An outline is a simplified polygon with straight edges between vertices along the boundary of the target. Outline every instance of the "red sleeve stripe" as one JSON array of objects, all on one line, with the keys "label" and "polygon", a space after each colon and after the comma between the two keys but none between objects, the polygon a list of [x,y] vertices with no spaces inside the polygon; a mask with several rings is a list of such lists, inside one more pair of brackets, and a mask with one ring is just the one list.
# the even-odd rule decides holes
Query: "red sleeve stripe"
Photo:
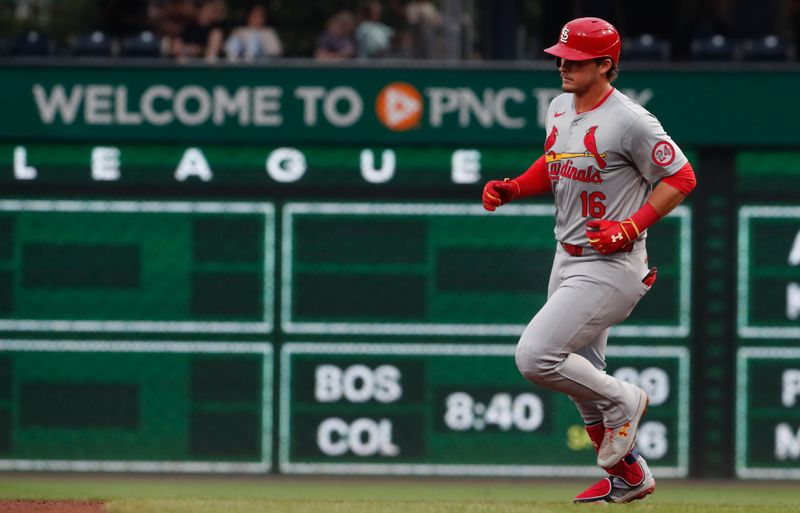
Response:
[{"label": "red sleeve stripe", "polygon": [[682,168],[672,175],[662,179],[663,182],[673,187],[686,196],[696,187],[696,180],[694,172],[689,162],[687,162]]}]

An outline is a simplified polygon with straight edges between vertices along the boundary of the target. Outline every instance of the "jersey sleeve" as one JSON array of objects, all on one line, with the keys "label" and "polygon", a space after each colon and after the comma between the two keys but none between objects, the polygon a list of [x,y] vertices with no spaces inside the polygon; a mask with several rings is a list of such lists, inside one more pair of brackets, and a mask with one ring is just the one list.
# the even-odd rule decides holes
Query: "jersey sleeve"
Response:
[{"label": "jersey sleeve", "polygon": [[678,171],[687,163],[687,159],[681,150],[664,130],[658,120],[649,112],[638,117],[633,123],[625,135],[622,146],[637,169],[649,183],[653,183]]}]

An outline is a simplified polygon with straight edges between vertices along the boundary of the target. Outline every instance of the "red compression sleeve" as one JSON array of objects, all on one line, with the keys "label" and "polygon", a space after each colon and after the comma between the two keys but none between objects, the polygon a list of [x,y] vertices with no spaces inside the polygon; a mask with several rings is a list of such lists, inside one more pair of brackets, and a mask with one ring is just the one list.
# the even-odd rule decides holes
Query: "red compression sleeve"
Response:
[{"label": "red compression sleeve", "polygon": [[519,186],[519,191],[516,197],[524,197],[537,195],[551,191],[551,184],[545,162],[545,156],[543,155],[533,163],[523,174],[512,180]]},{"label": "red compression sleeve", "polygon": [[694,172],[690,164],[687,162],[682,168],[672,175],[664,178],[661,181],[675,188],[686,196],[693,190],[696,184],[696,180]]},{"label": "red compression sleeve", "polygon": [[652,205],[647,201],[640,209],[629,218],[633,222],[638,235],[659,220],[661,217]]}]

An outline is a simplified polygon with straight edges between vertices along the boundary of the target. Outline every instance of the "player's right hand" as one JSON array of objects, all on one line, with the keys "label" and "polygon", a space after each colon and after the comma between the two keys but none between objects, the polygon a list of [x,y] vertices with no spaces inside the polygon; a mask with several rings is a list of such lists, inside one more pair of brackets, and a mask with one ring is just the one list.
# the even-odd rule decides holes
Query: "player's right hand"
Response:
[{"label": "player's right hand", "polygon": [[483,190],[482,201],[484,208],[489,211],[493,211],[498,207],[515,199],[518,195],[520,190],[519,186],[515,180],[509,180],[507,177],[504,181],[494,180],[487,182]]}]

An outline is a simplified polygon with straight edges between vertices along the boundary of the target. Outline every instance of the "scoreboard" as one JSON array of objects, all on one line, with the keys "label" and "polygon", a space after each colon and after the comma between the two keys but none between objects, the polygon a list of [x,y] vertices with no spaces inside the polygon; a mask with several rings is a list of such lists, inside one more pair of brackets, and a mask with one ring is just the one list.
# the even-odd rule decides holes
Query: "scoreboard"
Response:
[{"label": "scoreboard", "polygon": [[268,472],[271,466],[273,350],[269,343],[143,342],[120,340],[93,341],[63,340],[43,341],[1,340],[0,351],[0,470],[55,470],[174,472]]},{"label": "scoreboard", "polygon": [[272,324],[275,210],[271,204],[238,203],[180,202],[0,200],[1,266],[0,329],[15,331],[87,331],[211,333],[269,333]]},{"label": "scoreboard", "polygon": [[[0,329],[33,334],[40,340],[0,339],[0,469],[226,472],[302,472],[476,475],[588,475],[594,472],[591,446],[570,400],[529,385],[514,368],[512,343],[544,299],[554,250],[551,204],[511,205],[492,216],[475,205],[460,203],[287,202],[279,207],[267,202],[154,201],[9,199],[0,201],[1,262],[6,283]],[[689,352],[680,342],[689,331],[690,208],[682,206],[655,228],[649,258],[660,267],[659,285],[625,324],[614,329],[618,346],[609,348],[609,371],[650,391],[652,407],[640,436],[640,450],[664,476],[684,476],[688,473]],[[282,340],[279,428],[273,435],[272,346],[265,338]],[[523,270],[517,282],[502,283],[491,278],[496,269],[513,266]],[[74,339],[81,334],[108,334],[101,342]],[[271,456],[272,436],[279,436],[279,455]],[[54,332],[70,333],[74,338],[49,340]],[[138,334],[146,341],[134,342],[119,333]],[[329,339],[309,345],[309,335]],[[163,333],[183,337],[164,342]]]},{"label": "scoreboard", "polygon": [[[515,369],[512,344],[538,307],[544,303],[555,246],[552,234],[553,206],[544,204],[510,205],[489,215],[480,206],[460,203],[286,202],[280,210],[281,297],[280,328],[289,341],[281,346],[278,470],[288,473],[491,475],[595,475],[593,450],[574,406],[567,398],[530,385]],[[616,343],[609,350],[609,372],[646,388],[653,400],[647,423],[642,426],[639,448],[664,477],[688,475],[689,350],[681,344],[690,328],[691,209],[682,205],[651,231],[650,260],[660,268],[659,283],[628,320],[612,331]],[[518,279],[510,283],[494,278],[499,269],[519,268]],[[308,336],[325,337],[326,342],[309,342]]]},{"label": "scoreboard", "polygon": [[738,384],[736,410],[737,414],[736,445],[736,472],[739,477],[767,479],[800,479],[800,398],[800,347],[786,347],[752,348],[739,349],[737,361],[737,378]]},{"label": "scoreboard", "polygon": [[738,311],[738,332],[741,344],[737,354],[736,439],[736,475],[745,478],[778,479],[800,479],[800,347],[796,344],[800,337],[800,207],[747,205],[739,208]]},{"label": "scoreboard", "polygon": [[[778,206],[744,206],[739,209],[739,247],[738,288],[739,296],[738,329],[740,337],[756,339],[800,339],[800,207]],[[763,298],[776,298],[776,301],[764,301]]]},{"label": "scoreboard", "polygon": [[[266,67],[102,67],[66,64],[58,68],[8,63],[0,88],[0,179],[5,191],[0,201],[0,469],[441,475],[595,475],[594,454],[576,411],[567,398],[527,383],[514,368],[513,344],[545,299],[554,249],[552,201],[514,202],[490,214],[479,205],[480,187],[488,179],[518,174],[540,155],[548,104],[561,91],[551,65],[448,69],[362,66],[322,68],[284,64]],[[790,116],[776,118],[756,105],[741,104],[752,124],[732,125],[726,114],[743,90],[795,91],[800,74],[696,70],[627,70],[619,80],[619,89],[655,114],[682,146],[703,183],[684,204],[647,231],[648,264],[659,267],[659,280],[624,323],[611,329],[607,372],[647,389],[652,401],[637,446],[659,476],[693,477],[800,478],[800,344],[800,219],[797,138]],[[497,273],[514,268],[515,280],[502,280]],[[685,95],[702,89],[719,95]]]},{"label": "scoreboard", "polygon": [[[552,231],[554,210],[553,205],[509,205],[489,216],[480,205],[450,204],[350,203],[287,203],[282,210],[282,329],[289,334],[383,334],[406,335],[518,336],[547,295],[547,283],[555,247]],[[691,210],[682,205],[651,231],[650,260],[659,266],[659,283],[627,322],[611,331],[613,335],[625,337],[685,337],[690,330]],[[498,271],[517,268],[517,280],[497,280]]]},{"label": "scoreboard", "polygon": [[[596,475],[594,452],[576,408],[567,397],[529,384],[517,371],[513,362],[515,345],[433,344],[372,344],[292,343],[285,345],[281,354],[280,441],[280,470],[289,473],[320,473],[554,476]],[[688,466],[689,390],[689,354],[684,347],[609,346],[609,374],[644,388],[652,398],[648,414],[640,428],[637,445],[659,476],[686,477]]]}]

